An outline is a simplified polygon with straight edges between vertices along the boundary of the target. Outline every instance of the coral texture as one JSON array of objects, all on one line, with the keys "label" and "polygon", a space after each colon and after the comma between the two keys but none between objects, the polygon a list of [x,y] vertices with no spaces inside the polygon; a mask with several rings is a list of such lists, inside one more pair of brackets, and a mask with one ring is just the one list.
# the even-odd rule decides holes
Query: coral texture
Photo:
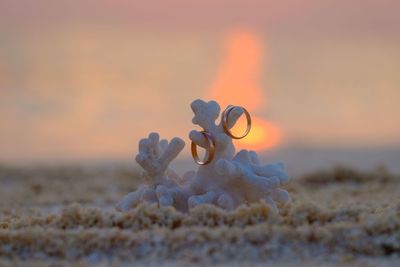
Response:
[{"label": "coral texture", "polygon": [[[157,203],[161,206],[173,206],[179,210],[184,211],[201,204],[215,204],[227,210],[232,210],[240,205],[259,201],[263,199],[273,210],[277,210],[277,203],[286,203],[289,199],[289,192],[279,187],[289,181],[289,177],[284,170],[283,163],[263,165],[255,151],[242,150],[235,155],[235,148],[231,138],[224,130],[222,123],[215,123],[221,112],[219,104],[214,101],[206,102],[199,99],[192,102],[191,108],[194,113],[192,122],[202,128],[214,139],[215,149],[215,155],[213,161],[208,164],[199,166],[197,170],[188,172],[181,177],[168,167],[170,163],[180,152],[184,146],[183,140],[174,137],[169,144],[165,139],[160,141],[158,133],[151,133],[148,138],[139,141],[139,153],[135,159],[145,171],[144,176],[148,178],[148,184],[139,186],[137,190],[124,197],[117,205],[117,210],[126,211],[142,202]],[[201,131],[194,130],[189,133],[190,140],[200,147],[208,149],[209,142],[205,138]],[[229,115],[228,128],[232,128],[243,113],[243,109],[235,106]]]}]

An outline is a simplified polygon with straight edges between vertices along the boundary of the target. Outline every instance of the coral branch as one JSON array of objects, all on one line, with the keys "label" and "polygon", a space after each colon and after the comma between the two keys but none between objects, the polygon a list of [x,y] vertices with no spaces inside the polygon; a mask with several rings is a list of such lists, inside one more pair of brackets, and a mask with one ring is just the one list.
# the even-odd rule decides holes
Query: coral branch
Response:
[{"label": "coral branch", "polygon": [[[174,170],[168,168],[169,164],[174,160],[183,149],[185,145],[184,141],[179,138],[173,138],[169,143],[165,140],[160,141],[158,133],[152,133],[146,138],[139,141],[139,152],[136,158],[137,163],[146,171],[145,176],[149,178],[149,185],[140,187],[134,192],[130,193],[121,200],[117,205],[117,209],[124,211],[136,206],[141,202],[157,203],[161,206],[169,206],[175,204],[185,209],[187,203],[176,203],[174,196],[180,193],[186,195],[186,189],[180,187],[179,183],[182,179],[178,176]],[[181,202],[182,197],[180,197]]]}]

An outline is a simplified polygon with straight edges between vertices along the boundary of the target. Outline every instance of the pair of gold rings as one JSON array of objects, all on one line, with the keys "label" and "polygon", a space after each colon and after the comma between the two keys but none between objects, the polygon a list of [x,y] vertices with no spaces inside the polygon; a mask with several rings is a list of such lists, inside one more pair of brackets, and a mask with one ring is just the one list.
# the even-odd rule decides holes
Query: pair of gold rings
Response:
[{"label": "pair of gold rings", "polygon": [[[251,117],[248,111],[244,107],[229,105],[223,112],[221,116],[221,122],[225,133],[229,136],[234,139],[241,139],[247,136],[251,129]],[[201,132],[207,141],[206,155],[205,160],[201,160],[198,155],[197,149],[197,145],[192,141],[191,146],[191,150],[193,158],[196,163],[200,165],[206,165],[210,163],[213,159],[215,155],[216,148],[215,141],[212,135],[205,131],[201,131]],[[230,130],[229,123],[228,125],[229,119],[229,115],[234,108],[237,107],[241,108],[246,117],[247,122],[247,126],[245,132],[240,136],[235,136]]]}]

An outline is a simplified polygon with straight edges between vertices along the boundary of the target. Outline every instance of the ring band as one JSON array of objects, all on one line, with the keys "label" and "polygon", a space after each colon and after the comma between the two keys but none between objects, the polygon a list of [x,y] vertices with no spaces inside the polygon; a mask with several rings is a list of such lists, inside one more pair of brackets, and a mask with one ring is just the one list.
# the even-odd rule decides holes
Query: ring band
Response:
[{"label": "ring band", "polygon": [[[249,113],[244,107],[228,105],[222,114],[222,125],[225,132],[228,135],[234,139],[241,139],[247,136],[249,133],[251,129],[252,122],[251,121],[251,117]],[[236,107],[238,107],[242,109],[246,117],[247,122],[247,126],[246,130],[242,136],[236,136],[231,133],[228,126],[228,121],[230,112]]]},{"label": "ring band", "polygon": [[205,131],[201,131],[201,132],[207,141],[209,150],[208,148],[206,155],[207,155],[207,159],[203,161],[201,161],[198,155],[197,148],[197,144],[192,141],[191,146],[191,150],[193,158],[196,163],[200,165],[205,165],[210,163],[213,159],[215,155],[215,142],[213,138],[209,133]]}]

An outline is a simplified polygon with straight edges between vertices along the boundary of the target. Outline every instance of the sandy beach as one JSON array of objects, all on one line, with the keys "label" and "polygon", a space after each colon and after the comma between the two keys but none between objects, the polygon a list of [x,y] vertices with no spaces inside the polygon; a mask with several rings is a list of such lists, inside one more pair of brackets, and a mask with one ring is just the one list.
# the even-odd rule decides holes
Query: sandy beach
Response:
[{"label": "sandy beach", "polygon": [[2,166],[0,170],[0,266],[129,266],[133,265],[156,266],[218,265],[228,266],[398,266],[400,254],[400,204],[399,199],[400,177],[390,174],[382,168],[372,172],[364,173],[341,167],[332,170],[315,172],[301,177],[295,177],[287,187],[292,197],[291,203],[280,207],[280,214],[274,214],[264,202],[241,207],[231,212],[226,212],[213,206],[198,206],[185,215],[171,208],[143,205],[127,213],[115,211],[114,205],[123,195],[137,187],[141,179],[134,169],[126,166],[56,167],[29,167],[21,168]]}]

